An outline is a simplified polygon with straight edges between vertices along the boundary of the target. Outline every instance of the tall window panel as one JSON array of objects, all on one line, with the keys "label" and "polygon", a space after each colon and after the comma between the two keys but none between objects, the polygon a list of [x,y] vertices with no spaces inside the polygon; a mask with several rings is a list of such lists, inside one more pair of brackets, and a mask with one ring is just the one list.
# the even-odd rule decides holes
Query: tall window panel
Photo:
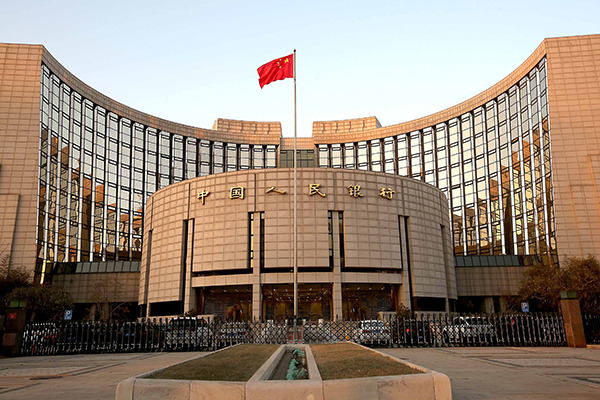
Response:
[{"label": "tall window panel", "polygon": [[383,167],[382,162],[382,148],[380,140],[372,140],[370,143],[370,166],[371,164],[370,170],[377,172],[381,172]]},{"label": "tall window panel", "polygon": [[134,122],[133,127],[132,141],[133,145],[132,152],[132,180],[131,182],[133,191],[132,200],[131,198],[133,211],[141,211],[146,198],[144,189],[145,185],[145,134],[143,126]]},{"label": "tall window panel", "polygon": [[436,149],[435,147],[434,128],[430,127],[423,130],[423,151],[425,182],[426,182],[432,185],[437,186],[437,175],[435,157],[435,153]]},{"label": "tall window panel", "polygon": [[81,261],[90,261],[93,250],[93,243],[92,239],[93,233],[93,221],[92,216],[94,191],[92,171],[93,173],[94,153],[93,149],[94,143],[94,135],[93,131],[94,119],[94,108],[92,103],[84,99],[83,104],[83,116],[84,128],[82,140],[82,148],[83,152],[82,165],[83,176],[81,181],[82,185],[82,236]]},{"label": "tall window panel", "polygon": [[118,188],[119,198],[117,212],[117,221],[116,225],[117,237],[117,260],[130,260],[131,227],[132,209],[132,182],[133,178],[132,167],[132,125],[130,120],[122,118],[119,125],[120,148],[119,171],[119,183]]},{"label": "tall window panel", "polygon": [[435,155],[437,164],[438,188],[448,197],[449,179],[448,150],[448,140],[446,126],[445,124],[440,124],[435,128],[436,144]]},{"label": "tall window panel", "polygon": [[93,261],[105,261],[105,244],[106,240],[105,227],[106,209],[105,211],[106,182],[105,178],[106,174],[106,110],[97,106],[95,109],[96,118],[95,125],[95,131],[94,178],[93,191],[94,189],[93,208],[93,233],[92,237],[93,243],[92,251]]},{"label": "tall window panel", "polygon": [[267,145],[266,148],[265,160],[266,164],[266,168],[276,168],[277,166],[277,146],[273,145]]},{"label": "tall window panel", "polygon": [[252,164],[254,169],[261,169],[265,168],[265,162],[264,158],[265,156],[265,152],[263,146],[255,145],[254,144],[252,151],[253,162]]},{"label": "tall window panel", "polygon": [[395,165],[396,161],[395,141],[393,137],[389,137],[384,139],[383,144],[384,172],[394,174],[396,171]]},{"label": "tall window panel", "polygon": [[251,152],[250,145],[241,145],[239,150],[240,150],[239,156],[240,164],[240,170],[247,170],[251,168]]},{"label": "tall window panel", "polygon": [[212,151],[212,155],[213,163],[212,167],[213,169],[212,173],[220,173],[224,172],[224,162],[225,154],[224,143],[220,142],[213,142]]},{"label": "tall window panel", "polygon": [[410,139],[410,176],[415,179],[419,180],[423,180],[424,178],[423,164],[422,160],[423,156],[422,149],[422,140],[420,131],[415,131],[410,133],[409,137]]},{"label": "tall window panel", "polygon": [[200,176],[204,176],[208,175],[212,173],[212,147],[210,141],[206,140],[200,140],[199,155],[200,172]]},{"label": "tall window panel", "polygon": [[198,155],[198,142],[196,138],[185,138],[185,164],[184,179],[189,179],[194,178],[198,176],[198,167],[197,163]]},{"label": "tall window panel", "polygon": [[171,162],[171,169],[172,183],[181,181],[185,179],[184,174],[184,137],[180,135],[174,134],[172,135]]},{"label": "tall window panel", "polygon": [[331,167],[334,168],[343,168],[343,162],[342,145],[340,144],[335,144],[331,146]]},{"label": "tall window panel", "polygon": [[473,142],[474,150],[474,158],[475,196],[474,203],[476,226],[477,254],[490,254],[488,220],[489,222],[489,197],[487,159],[485,123],[485,107],[480,107],[475,110],[473,114],[473,132],[474,138]]},{"label": "tall window panel", "polygon": [[161,132],[158,136],[159,141],[158,174],[158,189],[163,188],[171,184],[173,179],[171,165],[171,134],[167,132]]},{"label": "tall window panel", "polygon": [[477,254],[477,247],[478,243],[477,236],[477,220],[475,178],[475,171],[473,123],[473,115],[470,113],[462,116],[460,120],[462,151],[463,184],[465,208],[464,210],[465,220],[465,238],[467,250],[467,254]]},{"label": "tall window panel", "polygon": [[234,143],[229,143],[226,147],[227,169],[227,171],[236,171],[238,168],[238,146]]},{"label": "tall window panel", "polygon": [[318,150],[319,157],[318,159],[319,163],[319,167],[329,167],[331,166],[329,162],[330,156],[328,146],[322,144],[317,146]]},{"label": "tall window panel", "polygon": [[74,91],[72,94],[72,145],[70,151],[70,158],[72,167],[71,178],[71,216],[70,220],[71,226],[71,234],[70,245],[71,261],[80,261],[81,257],[82,217],[82,204],[81,199],[83,195],[82,190],[83,177],[82,170],[82,139],[83,127],[82,129],[83,120],[82,116],[83,108],[82,97]]},{"label": "tall window panel", "polygon": [[348,169],[354,169],[356,168],[355,157],[355,148],[354,143],[346,143],[343,145],[344,157],[344,167]]},{"label": "tall window panel", "polygon": [[368,143],[365,141],[361,141],[363,142],[358,142],[357,147],[357,151],[358,169],[363,170],[368,170],[369,168],[369,150]]},{"label": "tall window panel", "polygon": [[404,134],[397,137],[397,155],[398,175],[403,176],[409,176],[409,146],[408,148],[409,139],[408,135]]},{"label": "tall window panel", "polygon": [[146,184],[146,196],[149,197],[158,189],[158,174],[157,176],[158,168],[158,135],[156,129],[147,127],[145,132],[146,140],[145,171],[147,175],[145,180]]}]

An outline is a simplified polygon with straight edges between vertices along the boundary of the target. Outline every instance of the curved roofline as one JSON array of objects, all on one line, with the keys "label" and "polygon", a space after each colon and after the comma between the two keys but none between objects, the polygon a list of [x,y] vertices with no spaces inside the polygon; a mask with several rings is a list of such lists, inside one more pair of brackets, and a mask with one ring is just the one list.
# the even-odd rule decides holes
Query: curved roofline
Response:
[{"label": "curved roofline", "polygon": [[[241,121],[249,125],[253,124],[260,128],[240,133],[199,128],[178,123],[147,114],[118,102],[94,89],[75,76],[53,57],[51,53],[42,45],[33,45],[42,47],[42,62],[55,74],[70,87],[85,98],[104,108],[109,112],[113,112],[120,116],[153,128],[190,137],[209,140],[250,144],[271,144],[280,145],[281,136],[280,123],[267,122]],[[272,126],[278,124],[280,129],[268,129]]]},{"label": "curved roofline", "polygon": [[[522,64],[500,81],[486,90],[454,106],[430,115],[409,121],[380,128],[366,130],[357,135],[353,132],[348,131],[343,133],[316,133],[313,128],[313,137],[315,144],[341,143],[345,142],[356,141],[358,135],[360,140],[366,140],[377,139],[407,133],[439,124],[459,116],[487,103],[506,91],[515,84],[533,69],[546,54],[547,50],[547,41],[552,39],[545,39]],[[342,120],[338,121],[328,121],[329,124],[337,122],[343,123],[347,120]]]},{"label": "curved roofline", "polygon": [[[343,143],[384,138],[404,134],[439,124],[460,116],[486,104],[508,90],[532,70],[548,52],[548,43],[561,41],[565,38],[577,38],[599,35],[581,35],[550,38],[546,38],[542,42],[523,63],[501,80],[486,90],[456,105],[430,115],[402,123],[381,127],[376,117],[358,118],[344,120],[318,121],[313,122],[312,140],[314,144]],[[166,120],[144,113],[115,101],[92,88],[80,80],[59,63],[43,45],[33,45],[42,49],[42,60],[51,70],[76,91],[89,100],[121,116],[154,128],[191,137],[209,140],[236,143],[279,145],[282,141],[281,126],[280,122],[262,122],[220,119],[215,124],[212,129],[198,128]]]}]

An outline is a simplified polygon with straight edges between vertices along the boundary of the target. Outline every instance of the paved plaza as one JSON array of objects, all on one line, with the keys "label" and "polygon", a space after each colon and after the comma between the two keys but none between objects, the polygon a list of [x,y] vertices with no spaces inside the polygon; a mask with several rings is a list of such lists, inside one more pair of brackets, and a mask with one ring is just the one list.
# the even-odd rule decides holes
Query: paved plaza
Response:
[{"label": "paved plaza", "polygon": [[49,400],[103,400],[114,399],[117,384],[124,379],[196,357],[203,353],[197,352],[180,353],[137,353],[51,356],[26,357],[6,359],[0,359],[0,399],[18,400],[22,399]]},{"label": "paved plaza", "polygon": [[[384,352],[404,360],[447,374],[451,380],[454,400],[563,399],[567,400],[600,399],[600,350],[594,349],[547,348],[447,348],[427,349],[419,348],[401,349],[379,349]],[[0,399],[49,399],[72,400],[95,399],[114,399],[116,385],[123,379],[196,357],[202,353],[190,352],[186,353],[142,353],[29,357],[0,359]]]},{"label": "paved plaza", "polygon": [[561,399],[565,400],[600,399],[600,350],[594,349],[553,348],[531,347],[505,347],[503,348],[449,348],[427,349],[385,349],[381,351],[401,359],[446,374],[451,379],[453,400],[513,400],[520,399],[534,400]]}]

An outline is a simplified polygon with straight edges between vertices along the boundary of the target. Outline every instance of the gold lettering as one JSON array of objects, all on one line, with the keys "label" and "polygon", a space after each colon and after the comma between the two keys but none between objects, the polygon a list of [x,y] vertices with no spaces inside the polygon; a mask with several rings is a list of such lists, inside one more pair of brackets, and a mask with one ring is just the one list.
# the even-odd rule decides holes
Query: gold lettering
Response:
[{"label": "gold lettering", "polygon": [[389,199],[387,200],[392,200],[393,196],[396,192],[390,188],[381,188],[380,191],[379,195],[383,197]]},{"label": "gold lettering", "polygon": [[244,199],[245,189],[244,187],[231,187],[230,190],[230,199]]},{"label": "gold lettering", "polygon": [[327,195],[319,191],[320,185],[321,184],[309,184],[309,196],[312,196],[316,194],[321,195],[319,196],[324,197]]},{"label": "gold lettering", "polygon": [[349,185],[347,187],[349,191],[349,196],[356,198],[359,197],[364,197],[364,196],[360,191],[360,185]]},{"label": "gold lettering", "polygon": [[197,195],[197,199],[201,199],[202,201],[202,205],[206,204],[205,203],[205,199],[210,195],[210,192],[205,190],[202,190],[202,192],[198,192]]},{"label": "gold lettering", "polygon": [[266,192],[267,193],[272,193],[270,192],[278,193],[283,195],[287,193],[286,192],[285,190],[279,190],[274,187],[270,187]]}]

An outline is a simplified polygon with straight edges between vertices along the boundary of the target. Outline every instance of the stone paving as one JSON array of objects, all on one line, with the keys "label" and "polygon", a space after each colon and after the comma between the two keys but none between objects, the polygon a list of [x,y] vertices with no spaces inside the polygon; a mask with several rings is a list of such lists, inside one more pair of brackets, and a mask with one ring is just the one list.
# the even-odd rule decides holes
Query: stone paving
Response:
[{"label": "stone paving", "polygon": [[[563,399],[567,400],[600,399],[600,349],[540,348],[400,348],[402,349],[378,349],[399,358],[447,374],[451,380],[454,400],[508,400],[525,399],[530,400]],[[94,399],[105,400],[114,399],[116,386],[121,380],[196,357],[202,352],[184,353],[142,353],[25,357],[20,358],[0,359],[0,399],[48,399],[73,400]]]},{"label": "stone paving", "polygon": [[188,353],[139,353],[53,356],[28,357],[0,359],[0,399],[18,400],[23,399],[50,400],[54,399],[67,400],[105,400],[114,399],[117,384],[124,379],[200,356],[201,352],[190,352]]},{"label": "stone paving", "polygon": [[449,348],[427,349],[383,349],[382,351],[396,357],[446,374],[451,379],[453,400],[511,400],[522,399],[532,400],[560,399],[569,400],[590,399],[600,399],[600,349],[542,348],[535,348]]}]

